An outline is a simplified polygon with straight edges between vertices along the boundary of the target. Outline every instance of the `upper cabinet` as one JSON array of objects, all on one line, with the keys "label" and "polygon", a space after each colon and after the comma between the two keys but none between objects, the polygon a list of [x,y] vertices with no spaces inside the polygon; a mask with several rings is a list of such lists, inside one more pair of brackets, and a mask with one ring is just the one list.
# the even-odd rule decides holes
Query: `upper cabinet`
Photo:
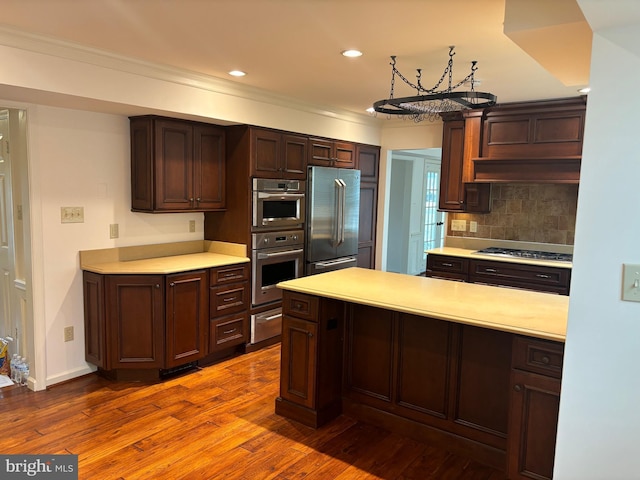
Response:
[{"label": "upper cabinet", "polygon": [[308,137],[285,132],[249,127],[249,128],[251,146],[250,149],[251,175],[255,177],[281,179],[306,179],[306,170],[308,150]]},{"label": "upper cabinet", "polygon": [[357,145],[357,163],[356,168],[361,171],[359,224],[358,239],[358,250],[357,267],[374,269],[375,265],[375,252],[377,221],[378,187],[380,147],[368,145]]},{"label": "upper cabinet", "polygon": [[338,141],[326,139],[314,138],[309,138],[309,147],[310,151],[308,165],[344,168],[355,168],[356,164],[356,145],[348,142]]},{"label": "upper cabinet", "polygon": [[208,124],[154,116],[130,117],[131,139],[131,165],[132,211],[160,213],[221,210],[225,208],[225,130],[221,127]]}]

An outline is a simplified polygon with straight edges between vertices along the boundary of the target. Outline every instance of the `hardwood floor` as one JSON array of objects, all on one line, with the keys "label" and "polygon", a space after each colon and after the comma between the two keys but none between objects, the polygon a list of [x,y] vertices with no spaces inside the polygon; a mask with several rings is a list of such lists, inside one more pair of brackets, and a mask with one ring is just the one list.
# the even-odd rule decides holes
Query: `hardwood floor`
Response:
[{"label": "hardwood floor", "polygon": [[4,454],[77,454],[79,458],[79,479],[112,479],[272,479],[281,480],[306,479],[505,480],[503,473],[435,447],[342,416],[317,431],[274,414],[274,400],[278,393],[280,346],[275,345],[262,350],[230,359],[209,367],[155,384],[110,381],[92,374],[36,393],[17,386],[0,389],[3,429],[0,439],[0,452]]}]

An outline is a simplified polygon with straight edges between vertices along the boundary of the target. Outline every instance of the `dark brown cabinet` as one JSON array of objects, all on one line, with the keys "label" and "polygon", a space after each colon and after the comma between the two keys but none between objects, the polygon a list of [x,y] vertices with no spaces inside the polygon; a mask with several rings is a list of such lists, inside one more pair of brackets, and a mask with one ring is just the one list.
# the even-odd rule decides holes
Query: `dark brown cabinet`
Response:
[{"label": "dark brown cabinet", "polygon": [[497,286],[504,286],[544,292],[555,293],[569,296],[571,272],[571,268],[524,264],[520,263],[472,259],[454,256],[429,253],[427,257],[427,263],[426,276],[431,277]]},{"label": "dark brown cabinet", "polygon": [[244,264],[213,268],[210,271],[209,318],[209,353],[213,353],[244,344],[248,341],[248,311],[250,303],[249,276],[249,264]]},{"label": "dark brown cabinet", "polygon": [[360,197],[359,230],[358,233],[358,252],[357,267],[375,269],[375,254],[377,219],[378,187],[380,152],[380,147],[365,145],[357,145],[356,154],[357,161],[356,168],[361,171]]},{"label": "dark brown cabinet", "polygon": [[308,140],[306,136],[272,130],[250,127],[249,131],[251,145],[250,149],[251,175],[260,178],[268,178],[305,179],[308,151]]},{"label": "dark brown cabinet", "polygon": [[131,145],[131,176],[132,210],[144,212],[174,212],[220,210],[225,208],[225,132],[223,128],[213,125],[154,116],[130,117]]},{"label": "dark brown cabinet", "polygon": [[344,319],[344,303],[333,300],[323,300],[321,305],[317,298],[285,291],[283,297],[282,343],[280,396],[276,400],[276,413],[292,418],[308,426],[317,427],[339,414],[342,370],[342,350]]},{"label": "dark brown cabinet", "polygon": [[563,352],[563,345],[557,342],[547,341],[525,337],[515,336],[513,346],[513,367],[511,375],[511,407],[509,421],[509,439],[507,451],[507,477],[512,480],[527,479],[552,479],[553,471],[560,395]]},{"label": "dark brown cabinet", "polygon": [[208,276],[205,270],[177,274],[167,275],[165,280],[166,284],[165,290],[166,294],[165,334],[166,356],[164,368],[171,368],[199,360],[204,357],[207,352],[208,340]]},{"label": "dark brown cabinet", "polygon": [[490,211],[490,185],[486,183],[472,183],[473,177],[471,157],[477,154],[479,149],[481,118],[475,111],[464,116],[460,114],[453,114],[443,115],[443,133],[440,188],[439,211],[485,213]]},{"label": "dark brown cabinet", "polygon": [[[85,359],[115,378],[157,377],[162,370],[167,370],[197,361],[206,355],[208,338],[208,276],[205,269],[168,275],[102,275],[87,271],[83,272],[85,315]],[[134,370],[138,373],[127,374],[122,372]]]},{"label": "dark brown cabinet", "polygon": [[313,138],[309,138],[309,156],[308,165],[333,167],[342,168],[355,168],[356,162],[356,145],[352,143],[327,139]]}]

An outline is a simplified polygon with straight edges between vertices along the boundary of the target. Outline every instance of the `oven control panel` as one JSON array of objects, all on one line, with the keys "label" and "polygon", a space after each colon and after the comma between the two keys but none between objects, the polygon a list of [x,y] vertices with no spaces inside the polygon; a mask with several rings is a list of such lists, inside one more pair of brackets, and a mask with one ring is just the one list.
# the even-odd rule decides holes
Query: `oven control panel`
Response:
[{"label": "oven control panel", "polygon": [[253,250],[285,246],[304,245],[304,230],[288,230],[286,231],[268,232],[252,234],[252,248]]}]

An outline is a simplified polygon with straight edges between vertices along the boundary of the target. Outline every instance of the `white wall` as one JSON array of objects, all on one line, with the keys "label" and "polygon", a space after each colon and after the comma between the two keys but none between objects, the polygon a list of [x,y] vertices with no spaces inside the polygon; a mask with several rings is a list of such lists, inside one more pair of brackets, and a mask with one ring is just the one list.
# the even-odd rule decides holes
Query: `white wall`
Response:
[{"label": "white wall", "polygon": [[[640,436],[640,382],[638,372],[640,348],[640,304],[620,301],[622,263],[640,263],[640,216],[637,212],[640,172],[638,157],[639,100],[632,92],[640,77],[640,57],[629,50],[640,46],[640,24],[628,25],[631,18],[640,19],[640,5],[636,2],[599,2],[588,0],[580,3],[591,25],[603,21],[609,23],[604,29],[594,31],[591,71],[591,92],[588,99],[577,218],[568,330],[566,344],[554,478],[558,480],[627,480],[640,478],[640,456],[637,449]],[[635,16],[624,15],[619,28],[611,27],[610,18],[625,6],[635,11]],[[592,12],[594,5],[601,11]]]}]

